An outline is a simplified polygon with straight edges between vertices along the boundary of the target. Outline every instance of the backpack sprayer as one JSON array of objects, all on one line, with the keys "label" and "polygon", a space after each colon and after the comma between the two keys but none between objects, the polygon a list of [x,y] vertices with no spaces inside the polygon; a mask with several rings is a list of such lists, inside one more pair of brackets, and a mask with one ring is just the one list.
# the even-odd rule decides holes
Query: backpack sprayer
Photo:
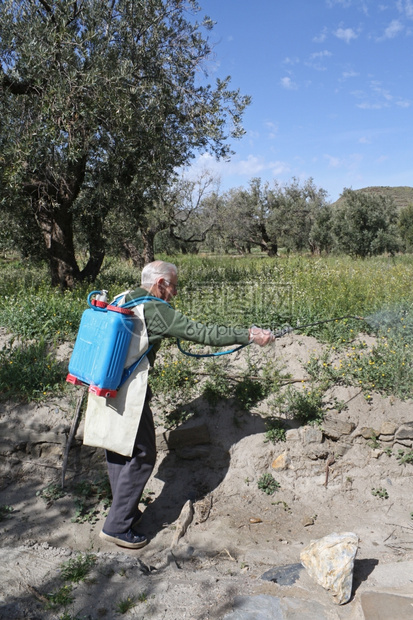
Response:
[{"label": "backpack sprayer", "polygon": [[83,313],[74,347],[69,364],[69,373],[65,380],[74,385],[89,385],[88,391],[102,397],[115,397],[120,388],[151,349],[152,345],[130,366],[125,369],[124,365],[133,334],[134,322],[134,313],[130,308],[139,304],[155,299],[162,301],[149,295],[135,299],[120,306],[116,300],[110,304],[107,301],[107,290],[90,292],[87,299],[89,308]]},{"label": "backpack sprayer", "polygon": [[[170,305],[165,301],[149,295],[134,299],[120,306],[116,300],[109,305],[107,298],[107,290],[90,292],[87,299],[89,308],[83,313],[74,347],[69,364],[69,373],[65,380],[74,385],[89,385],[88,391],[99,396],[108,397],[115,397],[118,390],[125,382],[151,349],[152,345],[129,367],[125,369],[124,365],[133,334],[134,320],[134,313],[130,308],[142,303],[153,300]],[[351,318],[359,320],[365,320],[359,316],[348,315],[319,321],[295,327],[286,326],[272,333],[275,338],[279,338],[293,331],[300,330],[325,323]],[[244,344],[230,350],[205,354],[195,354],[184,350],[177,338],[177,344],[180,351],[187,356],[199,358],[206,357],[215,357],[235,353],[249,344]]]}]

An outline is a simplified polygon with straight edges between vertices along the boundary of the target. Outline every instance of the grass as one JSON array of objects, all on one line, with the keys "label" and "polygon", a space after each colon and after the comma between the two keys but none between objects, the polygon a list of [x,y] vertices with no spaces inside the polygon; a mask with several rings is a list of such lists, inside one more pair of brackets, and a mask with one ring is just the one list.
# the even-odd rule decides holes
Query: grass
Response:
[{"label": "grass", "polygon": [[39,401],[56,394],[60,393],[63,389],[67,371],[60,362],[56,361],[53,354],[45,340],[41,339],[38,343],[17,345],[11,340],[0,352],[0,402],[11,398],[21,401]]},{"label": "grass", "polygon": [[[295,388],[288,394],[289,404],[303,422],[320,419],[320,396],[330,384],[358,385],[368,399],[375,392],[409,398],[413,395],[413,256],[405,255],[394,258],[380,257],[362,260],[345,257],[309,257],[296,255],[277,259],[259,256],[240,258],[222,257],[178,256],[170,259],[178,265],[180,277],[179,294],[175,301],[176,307],[193,319],[205,322],[247,327],[253,324],[276,329],[285,324],[293,326],[296,332],[314,336],[330,345],[329,357],[311,360],[309,371],[313,371],[312,395]],[[108,258],[97,281],[92,285],[83,284],[63,294],[48,286],[46,268],[22,263],[1,263],[0,292],[3,300],[0,325],[24,339],[25,345],[15,347],[7,346],[1,352],[0,399],[41,400],[64,389],[66,370],[55,361],[51,353],[59,341],[74,341],[83,311],[87,308],[86,300],[89,290],[103,288],[109,289],[109,296],[136,284],[138,273],[126,263]],[[274,377],[271,385],[264,376],[258,381],[242,377],[237,386],[228,382],[219,368],[225,368],[225,363],[219,359],[215,367],[184,357],[166,344],[162,347],[163,359],[151,376],[152,389],[173,407],[186,400],[197,386],[199,368],[211,374],[203,384],[205,397],[213,408],[221,398],[236,397],[241,406],[248,409],[271,392],[276,391],[281,377]],[[350,318],[300,330],[299,325],[347,315],[365,315],[365,322]],[[356,337],[360,331],[378,336],[376,343],[369,346]],[[38,344],[29,343],[34,338]]]}]

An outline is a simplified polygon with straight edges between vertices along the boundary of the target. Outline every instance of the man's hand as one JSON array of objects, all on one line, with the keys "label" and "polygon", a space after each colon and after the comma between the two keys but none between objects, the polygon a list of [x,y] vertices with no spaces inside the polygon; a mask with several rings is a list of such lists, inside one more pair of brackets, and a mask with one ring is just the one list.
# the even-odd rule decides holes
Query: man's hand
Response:
[{"label": "man's hand", "polygon": [[249,336],[250,342],[257,344],[262,347],[267,345],[275,340],[275,337],[272,331],[268,329],[264,329],[253,326],[249,331]]}]

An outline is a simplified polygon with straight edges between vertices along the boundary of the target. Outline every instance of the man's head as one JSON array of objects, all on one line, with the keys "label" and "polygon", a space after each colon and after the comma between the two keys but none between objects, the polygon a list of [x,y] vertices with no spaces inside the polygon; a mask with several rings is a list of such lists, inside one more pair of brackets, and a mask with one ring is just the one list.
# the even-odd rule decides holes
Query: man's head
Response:
[{"label": "man's head", "polygon": [[169,302],[177,293],[177,267],[171,263],[158,260],[150,263],[145,266],[142,271],[141,286],[153,295]]}]

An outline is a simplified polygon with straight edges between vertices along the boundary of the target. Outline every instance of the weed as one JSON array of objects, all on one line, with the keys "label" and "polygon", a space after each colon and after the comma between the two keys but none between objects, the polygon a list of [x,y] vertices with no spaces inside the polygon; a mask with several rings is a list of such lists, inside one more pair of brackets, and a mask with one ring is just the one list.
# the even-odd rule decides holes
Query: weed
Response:
[{"label": "weed", "polygon": [[371,435],[370,439],[368,442],[368,444],[372,449],[376,449],[380,447],[380,443],[379,443],[377,435],[373,432]]},{"label": "weed", "polygon": [[97,560],[93,554],[88,554],[84,555],[80,554],[75,559],[71,559],[61,565],[61,574],[64,580],[76,583],[84,581],[91,569],[95,564]]},{"label": "weed", "polygon": [[268,495],[272,495],[277,490],[280,488],[280,484],[275,480],[271,473],[264,473],[258,481],[258,488]]},{"label": "weed", "polygon": [[245,377],[238,382],[235,387],[234,394],[239,404],[247,410],[248,410],[264,398],[267,394],[266,386],[258,379],[252,379],[248,377]]},{"label": "weed", "polygon": [[48,594],[46,596],[48,603],[46,603],[46,609],[55,609],[59,607],[66,607],[73,602],[74,598],[72,595],[73,586],[69,584],[64,585],[56,591]]},{"label": "weed", "polygon": [[210,406],[216,406],[220,400],[231,396],[233,390],[229,383],[226,373],[226,366],[214,360],[205,364],[205,370],[209,376],[209,377],[203,386],[203,396]]},{"label": "weed", "polygon": [[292,513],[292,511],[289,505],[284,501],[280,500],[281,501],[273,502],[272,501],[272,505],[281,505],[284,511],[290,513]]},{"label": "weed", "polygon": [[393,454],[392,449],[390,446],[388,446],[383,450],[386,455],[390,457]]},{"label": "weed", "polygon": [[0,505],[0,521],[4,520],[10,517],[10,516],[14,509],[13,508],[13,507],[6,505]]},{"label": "weed", "polygon": [[405,452],[404,450],[399,449],[396,457],[400,464],[413,464],[413,450],[409,450]]},{"label": "weed", "polygon": [[51,483],[46,487],[42,490],[36,492],[36,496],[40,497],[48,504],[50,504],[66,495],[66,491],[63,490],[60,485],[55,483]]},{"label": "weed", "polygon": [[285,399],[285,405],[289,415],[304,424],[317,424],[321,423],[324,414],[323,413],[322,394],[319,388],[307,389],[305,385],[302,391],[297,391],[296,389],[289,387],[286,392]]},{"label": "weed", "polygon": [[40,401],[53,394],[59,393],[63,390],[66,373],[61,363],[56,361],[48,351],[47,343],[41,339],[38,343],[17,346],[11,341],[0,352],[0,400],[11,399],[9,398],[25,401]]},{"label": "weed", "polygon": [[128,596],[127,598],[120,601],[117,605],[117,609],[118,613],[123,614],[127,613],[127,612],[137,605],[134,597],[132,597]]},{"label": "weed", "polygon": [[388,499],[389,497],[388,493],[386,489],[382,487],[378,487],[380,488],[372,488],[371,492],[373,496],[380,497],[378,498],[384,499]]},{"label": "weed", "polygon": [[138,601],[141,602],[147,602],[147,596],[146,592],[143,592],[138,595]]},{"label": "weed", "polygon": [[280,441],[286,441],[286,431],[283,425],[282,421],[277,418],[271,418],[265,421],[267,429],[265,434],[265,438],[267,442],[269,441],[273,443]]},{"label": "weed", "polygon": [[86,480],[82,480],[75,485],[73,490],[75,507],[75,515],[72,519],[72,522],[83,523],[87,522],[93,524],[98,521],[101,511],[105,512],[110,507],[112,498],[111,490],[109,480],[107,476],[103,476],[95,481]]}]

